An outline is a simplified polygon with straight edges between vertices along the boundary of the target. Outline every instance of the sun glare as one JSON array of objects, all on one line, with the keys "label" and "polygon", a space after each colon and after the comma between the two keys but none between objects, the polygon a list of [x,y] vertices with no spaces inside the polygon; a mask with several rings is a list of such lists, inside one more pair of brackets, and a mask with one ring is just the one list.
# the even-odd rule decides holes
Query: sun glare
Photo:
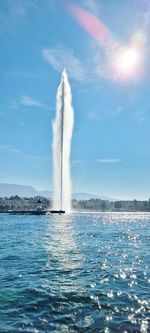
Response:
[{"label": "sun glare", "polygon": [[125,77],[129,77],[135,75],[138,71],[140,63],[140,52],[138,49],[134,48],[125,48],[118,51],[115,56],[115,70],[117,71],[118,75]]},{"label": "sun glare", "polygon": [[132,70],[138,65],[139,61],[139,55],[137,50],[133,49],[127,49],[120,54],[120,59],[118,61],[120,69],[122,69],[122,71],[128,71]]}]

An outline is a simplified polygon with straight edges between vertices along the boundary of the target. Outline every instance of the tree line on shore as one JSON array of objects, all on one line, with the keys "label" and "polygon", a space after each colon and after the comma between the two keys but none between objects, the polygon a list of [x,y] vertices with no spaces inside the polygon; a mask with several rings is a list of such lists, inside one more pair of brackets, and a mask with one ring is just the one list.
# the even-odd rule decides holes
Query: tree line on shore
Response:
[{"label": "tree line on shore", "polygon": [[[88,200],[79,200],[73,199],[72,202],[72,208],[77,211],[132,211],[130,212],[139,211],[150,212],[150,199],[141,201],[139,200],[122,200],[112,201],[93,198],[92,198]],[[49,210],[52,206],[52,199],[48,199],[40,196],[28,198],[22,198],[16,195],[17,196],[12,196],[8,198],[7,197],[3,198],[0,198],[0,212],[18,211],[25,210],[27,211],[40,209],[45,210]]]}]

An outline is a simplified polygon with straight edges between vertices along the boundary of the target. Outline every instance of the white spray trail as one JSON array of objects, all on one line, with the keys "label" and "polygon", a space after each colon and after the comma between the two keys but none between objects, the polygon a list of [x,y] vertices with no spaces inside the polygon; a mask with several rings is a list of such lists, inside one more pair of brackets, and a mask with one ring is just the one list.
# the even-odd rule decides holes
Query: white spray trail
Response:
[{"label": "white spray trail", "polygon": [[57,91],[56,104],[56,117],[53,124],[53,157],[54,179],[54,202],[53,207],[56,211],[61,209],[67,212],[71,211],[71,188],[70,165],[70,155],[72,134],[74,121],[74,115],[72,105],[72,97],[70,84],[69,84],[66,70],[64,69],[62,75],[60,84]]}]

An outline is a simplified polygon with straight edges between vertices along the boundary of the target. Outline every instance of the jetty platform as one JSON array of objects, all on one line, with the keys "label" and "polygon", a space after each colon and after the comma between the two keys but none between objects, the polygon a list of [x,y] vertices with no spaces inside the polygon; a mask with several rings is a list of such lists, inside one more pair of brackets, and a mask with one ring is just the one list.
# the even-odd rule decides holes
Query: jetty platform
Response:
[{"label": "jetty platform", "polygon": [[10,211],[0,212],[1,213],[5,213],[5,214],[7,213],[11,215],[40,215],[55,214],[63,214],[66,212],[63,210],[11,210],[13,211],[8,210]]}]

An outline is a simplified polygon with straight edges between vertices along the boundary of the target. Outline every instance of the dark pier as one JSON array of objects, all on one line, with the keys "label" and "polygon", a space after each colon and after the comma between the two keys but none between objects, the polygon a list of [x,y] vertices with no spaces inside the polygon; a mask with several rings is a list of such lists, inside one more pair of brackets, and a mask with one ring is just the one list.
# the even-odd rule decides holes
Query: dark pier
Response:
[{"label": "dark pier", "polygon": [[56,210],[58,211],[54,210],[31,210],[33,211],[27,210],[29,211],[25,210],[16,210],[12,211],[2,212],[3,213],[7,213],[11,215],[39,215],[54,214],[63,214],[66,212],[63,210]]}]

